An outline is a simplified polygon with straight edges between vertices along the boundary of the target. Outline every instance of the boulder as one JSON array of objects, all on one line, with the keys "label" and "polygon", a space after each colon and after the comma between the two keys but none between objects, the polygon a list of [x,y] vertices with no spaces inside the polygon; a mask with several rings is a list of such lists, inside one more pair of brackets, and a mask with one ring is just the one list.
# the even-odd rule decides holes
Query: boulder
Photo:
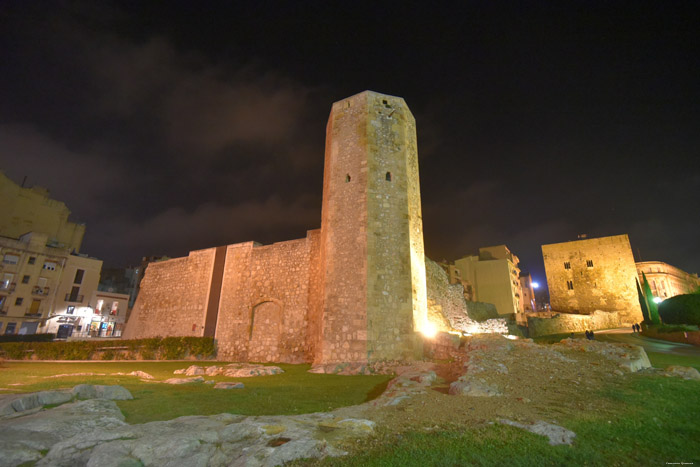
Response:
[{"label": "boulder", "polygon": [[479,397],[485,397],[502,396],[501,392],[496,388],[482,381],[473,379],[465,380],[461,380],[461,379],[450,384],[449,393],[451,395],[459,395]]},{"label": "boulder", "polygon": [[700,380],[700,372],[696,369],[692,367],[689,367],[673,365],[668,367],[667,367],[664,373],[667,376],[671,376],[680,377],[687,380]]},{"label": "boulder", "polygon": [[127,389],[118,385],[109,386],[103,385],[93,385],[83,384],[75,386],[72,390],[72,393],[79,399],[97,399],[120,400],[130,400],[134,398]]},{"label": "boulder", "polygon": [[7,395],[0,397],[0,417],[10,416],[27,411],[40,408],[46,405],[50,405],[61,404],[72,400],[73,396],[70,391],[44,391],[40,392],[28,394]]},{"label": "boulder", "polygon": [[506,419],[500,419],[499,423],[505,424],[523,429],[539,435],[547,437],[550,445],[571,445],[576,435],[574,432],[560,426],[541,421],[538,421],[534,423],[524,424]]},{"label": "boulder", "polygon": [[163,382],[163,383],[170,384],[182,384],[195,383],[204,382],[204,378],[200,377],[202,376],[196,376],[198,377],[182,378],[171,378],[164,381]]}]

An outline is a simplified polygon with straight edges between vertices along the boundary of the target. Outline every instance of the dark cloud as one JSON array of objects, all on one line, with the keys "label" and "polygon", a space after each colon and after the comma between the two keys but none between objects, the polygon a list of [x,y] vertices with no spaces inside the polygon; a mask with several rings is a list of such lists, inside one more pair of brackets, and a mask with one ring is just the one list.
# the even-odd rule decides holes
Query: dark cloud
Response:
[{"label": "dark cloud", "polygon": [[669,8],[641,0],[632,11],[622,5],[505,8],[471,2],[453,14],[431,7],[397,10],[378,4],[367,10],[352,4],[346,9],[333,5],[267,7],[255,2],[198,7],[176,1],[164,6],[150,2],[7,2],[0,7],[0,103],[0,168],[15,180],[46,186],[73,211],[76,220],[88,223],[83,251],[121,265],[136,263],[143,254],[181,255],[192,249],[250,240],[269,242],[303,237],[305,230],[319,227],[326,119],[332,102],[367,89],[403,96],[417,120],[426,252],[435,259],[455,259],[489,245],[507,244],[533,274],[543,274],[540,245],[571,240],[582,234],[601,236],[627,233],[642,258],[666,261],[691,272],[700,270],[697,204],[700,112],[696,70],[698,13],[682,4]]},{"label": "dark cloud", "polygon": [[103,211],[110,194],[122,186],[125,174],[125,170],[118,159],[93,153],[75,152],[29,125],[0,125],[0,169],[18,183],[27,176],[27,186],[38,185],[49,189],[53,198],[65,202],[78,221],[96,217]]}]

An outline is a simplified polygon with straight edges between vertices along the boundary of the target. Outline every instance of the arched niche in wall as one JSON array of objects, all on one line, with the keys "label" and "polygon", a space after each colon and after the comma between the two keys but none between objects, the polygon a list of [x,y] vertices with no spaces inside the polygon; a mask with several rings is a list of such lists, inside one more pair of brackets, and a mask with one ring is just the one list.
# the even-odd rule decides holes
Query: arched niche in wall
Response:
[{"label": "arched niche in wall", "polygon": [[260,301],[251,307],[251,311],[249,335],[248,356],[248,361],[275,361],[279,359],[279,355],[280,341],[282,333],[283,319],[283,303],[275,299],[266,299]]}]

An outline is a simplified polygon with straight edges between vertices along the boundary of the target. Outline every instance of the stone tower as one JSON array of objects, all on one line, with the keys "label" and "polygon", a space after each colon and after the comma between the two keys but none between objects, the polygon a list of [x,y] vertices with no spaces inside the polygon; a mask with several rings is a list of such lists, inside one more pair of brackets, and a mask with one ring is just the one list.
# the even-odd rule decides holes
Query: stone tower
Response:
[{"label": "stone tower", "polygon": [[322,290],[321,320],[314,363],[371,362],[412,358],[416,340],[415,333],[427,326],[426,282],[415,121],[403,98],[366,91],[333,104],[327,126],[320,251]]}]

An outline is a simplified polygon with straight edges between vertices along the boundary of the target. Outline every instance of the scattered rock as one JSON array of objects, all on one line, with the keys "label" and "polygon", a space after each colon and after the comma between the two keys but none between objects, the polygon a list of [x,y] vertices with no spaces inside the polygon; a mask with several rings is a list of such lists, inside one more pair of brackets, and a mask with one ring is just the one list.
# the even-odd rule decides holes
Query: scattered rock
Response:
[{"label": "scattered rock", "polygon": [[214,389],[240,389],[244,388],[244,384],[239,382],[219,382],[215,384]]},{"label": "scattered rock", "polygon": [[487,384],[487,383],[477,380],[471,379],[461,379],[450,384],[449,393],[451,395],[459,395],[479,397],[485,397],[502,396],[501,392],[496,388]]},{"label": "scattered rock", "polygon": [[573,432],[560,426],[541,421],[538,421],[534,423],[524,424],[506,419],[499,419],[499,423],[517,427],[548,438],[550,445],[563,445],[561,444],[571,445],[576,434]]},{"label": "scattered rock", "polygon": [[673,365],[668,367],[667,367],[664,373],[667,376],[671,376],[680,377],[686,380],[700,380],[700,372],[696,369],[692,367],[689,367]]},{"label": "scattered rock", "polygon": [[592,352],[597,353],[612,361],[616,362],[621,369],[631,372],[635,372],[652,367],[645,350],[640,346],[633,345],[584,340],[567,338],[558,343],[552,345],[565,348],[569,348],[584,352]]},{"label": "scattered rock", "polygon": [[136,376],[142,379],[145,379],[150,380],[155,378],[151,375],[145,372],[141,371],[133,371],[129,373],[118,372],[116,373],[111,373],[111,375],[119,375],[132,376]]},{"label": "scattered rock", "polygon": [[185,369],[174,370],[174,374],[184,374],[189,376],[204,375],[212,376],[221,375],[232,377],[248,377],[274,375],[284,373],[282,369],[276,366],[269,366],[257,364],[235,363],[224,366],[210,366],[205,369],[197,365],[193,365]]},{"label": "scattered rock", "polygon": [[102,376],[107,374],[104,373],[83,372],[81,373],[61,374],[44,377],[45,379],[67,377],[80,376],[92,376],[97,375]]},{"label": "scattered rock", "polygon": [[182,384],[195,383],[204,382],[204,378],[200,376],[196,376],[198,377],[182,378],[171,378],[163,381],[163,383],[170,384]]}]

